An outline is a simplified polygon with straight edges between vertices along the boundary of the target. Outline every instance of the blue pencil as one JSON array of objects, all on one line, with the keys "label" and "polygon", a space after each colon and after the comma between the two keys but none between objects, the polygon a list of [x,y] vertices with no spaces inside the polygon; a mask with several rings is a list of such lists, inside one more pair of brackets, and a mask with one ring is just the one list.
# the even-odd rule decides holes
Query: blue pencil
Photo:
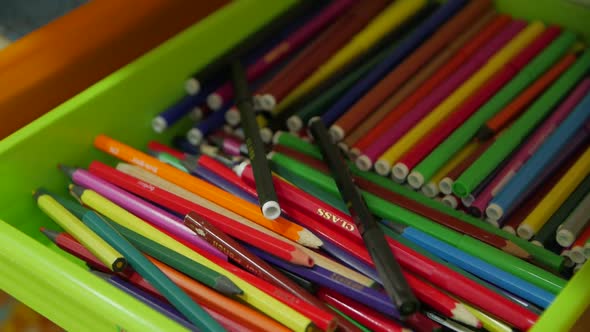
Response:
[{"label": "blue pencil", "polygon": [[434,255],[499,287],[539,306],[546,308],[551,304],[555,297],[554,295],[511,274],[479,259],[424,233],[414,228],[388,222],[391,227],[405,238],[413,242]]},{"label": "blue pencil", "polygon": [[117,250],[122,253],[136,272],[137,272],[166,297],[166,299],[188,319],[192,323],[200,329],[206,331],[225,331],[225,329],[206,312],[160,270],[154,265],[138,250],[96,213],[92,210],[83,215],[82,221],[91,229]]},{"label": "blue pencil", "polygon": [[401,317],[397,309],[387,295],[376,290],[360,284],[341,275],[316,265],[311,268],[297,266],[286,262],[262,251],[256,248],[249,246],[249,250],[259,257],[270,263],[319,285],[333,290],[345,296],[353,299],[384,314],[397,319]]},{"label": "blue pencil", "polygon": [[225,122],[225,114],[232,106],[232,104],[227,104],[222,108],[216,111],[210,113],[207,117],[200,121],[196,123],[193,127],[187,134],[187,138],[190,143],[194,145],[198,145],[202,142],[203,138],[222,126]]},{"label": "blue pencil", "polygon": [[572,150],[573,146],[572,142],[576,141],[581,145],[590,134],[587,130],[582,130],[584,125],[590,120],[590,94],[588,94],[576,107],[572,112],[555,130],[543,143],[527,161],[518,172],[502,189],[494,198],[486,210],[500,217],[510,211],[520,203],[523,196],[532,191],[539,183],[538,179],[542,174],[550,169],[556,169],[559,165],[561,161],[565,160],[567,156],[563,149]]},{"label": "blue pencil", "polygon": [[426,39],[443,23],[455,14],[465,4],[465,0],[452,0],[446,2],[425,20],[393,49],[392,53],[368,72],[362,79],[357,82],[321,116],[323,122],[326,126],[330,126],[341,116],[361,97],[387,74]]}]

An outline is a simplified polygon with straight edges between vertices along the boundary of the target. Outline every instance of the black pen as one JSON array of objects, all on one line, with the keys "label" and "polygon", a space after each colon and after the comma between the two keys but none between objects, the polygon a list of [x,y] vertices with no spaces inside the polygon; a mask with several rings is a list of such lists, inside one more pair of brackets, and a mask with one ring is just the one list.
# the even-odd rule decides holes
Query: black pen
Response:
[{"label": "black pen", "polygon": [[241,122],[246,138],[245,140],[254,175],[259,203],[261,207],[263,215],[268,219],[275,219],[279,217],[281,212],[274,186],[271,173],[263,143],[259,133],[259,127],[256,120],[252,95],[249,91],[245,71],[240,61],[237,59],[231,62],[232,79],[235,96],[235,103],[240,112]]},{"label": "black pen", "polygon": [[369,211],[365,202],[353,181],[347,165],[342,158],[339,149],[333,144],[326,128],[319,117],[310,119],[310,131],[321,151],[324,160],[328,165],[342,197],[345,202],[353,220],[357,227],[363,239],[369,253],[375,265],[385,290],[402,316],[407,316],[417,311],[419,307],[419,303],[410,288],[402,273],[401,269],[387,243],[384,235]]}]

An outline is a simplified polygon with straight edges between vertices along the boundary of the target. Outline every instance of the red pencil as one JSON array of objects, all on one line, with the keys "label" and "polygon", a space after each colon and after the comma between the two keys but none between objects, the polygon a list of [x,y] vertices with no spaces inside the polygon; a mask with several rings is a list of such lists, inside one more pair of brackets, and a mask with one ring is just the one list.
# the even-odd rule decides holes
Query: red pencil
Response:
[{"label": "red pencil", "polygon": [[164,152],[169,154],[181,160],[185,160],[186,154],[181,151],[177,150],[166,145],[153,140],[148,143],[148,149],[153,151],[160,152]]},{"label": "red pencil", "polygon": [[406,175],[412,169],[458,127],[483,105],[488,100],[518,73],[526,64],[538,54],[553,40],[559,35],[560,29],[556,27],[550,27],[532,43],[524,49],[498,73],[489,80],[472,96],[468,99],[455,111],[451,115],[438,125],[436,130],[432,131],[422,139],[400,158],[394,167],[405,170]]},{"label": "red pencil", "polygon": [[362,152],[365,149],[385,132],[405,114],[411,110],[414,106],[440,84],[459,67],[472,55],[512,20],[508,15],[500,15],[491,22],[478,34],[453,56],[454,57],[441,68],[393,110],[372,130],[355,144],[354,148]]},{"label": "red pencil", "polygon": [[409,332],[410,330],[405,328],[395,321],[379,313],[336,292],[323,288],[318,291],[317,295],[321,300],[345,314],[371,330],[378,332]]},{"label": "red pencil", "polygon": [[203,207],[158,187],[135,178],[100,162],[94,160],[89,167],[90,172],[119,187],[143,198],[165,207],[177,213],[184,215],[191,211],[196,211],[221,230],[231,236],[239,239],[269,253],[294,264],[309,266],[313,266],[313,259],[306,253],[289,243],[282,241],[234,220]]}]

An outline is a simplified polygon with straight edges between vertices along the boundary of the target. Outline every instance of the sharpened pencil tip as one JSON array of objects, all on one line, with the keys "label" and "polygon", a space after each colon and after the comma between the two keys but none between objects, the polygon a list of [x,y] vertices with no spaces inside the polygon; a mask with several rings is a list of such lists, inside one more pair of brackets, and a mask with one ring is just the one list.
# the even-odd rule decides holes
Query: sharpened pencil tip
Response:
[{"label": "sharpened pencil tip", "polygon": [[522,248],[511,241],[506,241],[506,245],[502,248],[502,250],[515,256],[525,260],[531,260],[532,258],[531,254]]},{"label": "sharpened pencil tip", "polygon": [[40,187],[36,189],[35,189],[32,194],[35,201],[37,201],[40,196],[44,195],[48,195],[49,193],[45,188],[41,187]]},{"label": "sharpened pencil tip", "polygon": [[40,230],[47,238],[53,242],[56,242],[56,240],[59,234],[59,232],[52,230],[44,228],[46,227],[41,227]]},{"label": "sharpened pencil tip", "polygon": [[225,276],[224,277],[223,275],[216,278],[215,289],[224,294],[230,296],[240,295],[244,294],[244,291],[235,284],[235,283]]},{"label": "sharpened pencil tip", "polygon": [[61,164],[58,164],[58,169],[62,171],[64,174],[70,178],[74,177],[73,176],[73,175],[77,169],[74,167],[69,166]]},{"label": "sharpened pencil tip", "polygon": [[81,197],[86,189],[80,186],[74,184],[70,184],[68,188],[69,188],[70,191],[76,199],[80,200]]}]

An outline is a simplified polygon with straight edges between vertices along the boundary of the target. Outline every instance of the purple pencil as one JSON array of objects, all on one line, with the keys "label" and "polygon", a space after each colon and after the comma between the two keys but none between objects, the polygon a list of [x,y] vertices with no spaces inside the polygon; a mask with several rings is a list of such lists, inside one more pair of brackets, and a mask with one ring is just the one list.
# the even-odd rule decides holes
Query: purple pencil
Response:
[{"label": "purple pencil", "polygon": [[[419,103],[398,122],[365,150],[363,155],[373,162],[392,145],[403,136],[417,123],[434,109],[459,86],[468,79],[489,59],[501,48],[507,43],[526,26],[526,22],[522,21],[513,21],[488,43],[471,57],[468,62],[463,65],[442,84],[435,89],[424,99]],[[379,172],[378,168],[375,169]]]},{"label": "purple pencil", "polygon": [[[283,60],[315,36],[329,24],[337,18],[356,1],[350,0],[336,0],[330,4],[314,17],[261,57],[247,68],[247,80],[251,82],[259,78],[270,70],[278,63]],[[226,102],[232,98],[234,92],[231,82],[227,82],[214,92],[207,97],[208,106],[215,110],[223,106]]]},{"label": "purple pencil", "polygon": [[91,189],[104,196],[114,203],[127,210],[134,215],[173,236],[222,259],[227,260],[227,256],[223,254],[203,240],[194,236],[194,233],[184,226],[183,221],[179,218],[133,195],[98,177],[83,169],[77,169],[65,166],[59,166],[65,173],[72,178],[72,181],[78,185]]},{"label": "purple pencil", "polygon": [[297,266],[286,262],[251,246],[245,245],[250,251],[266,261],[283,269],[300,276],[312,282],[333,290],[347,297],[351,298],[388,316],[400,319],[399,313],[397,309],[389,299],[387,295],[371,288],[366,287],[341,275],[316,265],[311,268]]},{"label": "purple pencil", "polygon": [[476,198],[472,205],[475,209],[476,208],[483,212],[492,199],[516,173],[521,167],[534,153],[542,143],[558,126],[571,112],[587,93],[590,89],[590,79],[586,79],[581,82],[556,110],[534,133],[519,150],[509,162],[487,187]]}]

